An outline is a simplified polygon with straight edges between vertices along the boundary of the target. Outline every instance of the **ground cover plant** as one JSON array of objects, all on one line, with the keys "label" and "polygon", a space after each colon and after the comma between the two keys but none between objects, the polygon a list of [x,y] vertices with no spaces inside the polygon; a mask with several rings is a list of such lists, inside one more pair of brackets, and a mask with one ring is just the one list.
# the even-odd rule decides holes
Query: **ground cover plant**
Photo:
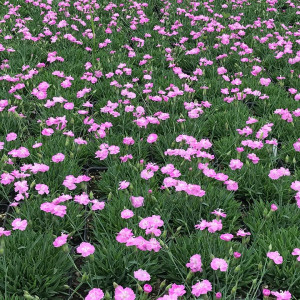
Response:
[{"label": "ground cover plant", "polygon": [[0,3],[0,299],[100,299],[133,300],[158,299],[162,300],[191,299],[300,299],[300,106],[300,4],[295,0],[211,0],[205,1],[175,0],[100,0],[59,1],[55,0],[5,0]]}]

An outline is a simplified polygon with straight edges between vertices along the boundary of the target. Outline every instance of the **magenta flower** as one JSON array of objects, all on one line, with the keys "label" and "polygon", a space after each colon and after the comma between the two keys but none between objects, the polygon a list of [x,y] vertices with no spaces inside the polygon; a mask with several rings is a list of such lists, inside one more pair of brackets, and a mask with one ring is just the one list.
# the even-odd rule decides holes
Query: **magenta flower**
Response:
[{"label": "magenta flower", "polygon": [[24,231],[26,229],[27,225],[27,220],[22,220],[19,218],[16,219],[12,222],[13,230],[17,230]]},{"label": "magenta flower", "polygon": [[145,284],[143,287],[144,292],[147,293],[151,293],[152,291],[152,286],[149,284]]},{"label": "magenta flower", "polygon": [[95,251],[95,247],[89,243],[87,242],[83,242],[77,247],[76,251],[84,257],[86,257],[94,253]]},{"label": "magenta flower", "polygon": [[115,290],[115,300],[135,300],[136,297],[135,294],[132,289],[127,287],[125,288],[124,288],[121,286],[117,286],[117,288]]},{"label": "magenta flower", "polygon": [[104,298],[104,294],[102,290],[98,288],[92,288],[94,289],[90,290],[88,294],[85,298],[85,300],[100,300]]},{"label": "magenta flower", "polygon": [[140,269],[136,271],[134,271],[134,276],[137,280],[142,281],[150,281],[151,277],[149,273],[147,271]]},{"label": "magenta flower", "polygon": [[223,259],[218,258],[214,258],[211,263],[211,268],[214,270],[218,270],[218,269],[222,272],[226,272],[228,268],[228,266],[227,262]]}]

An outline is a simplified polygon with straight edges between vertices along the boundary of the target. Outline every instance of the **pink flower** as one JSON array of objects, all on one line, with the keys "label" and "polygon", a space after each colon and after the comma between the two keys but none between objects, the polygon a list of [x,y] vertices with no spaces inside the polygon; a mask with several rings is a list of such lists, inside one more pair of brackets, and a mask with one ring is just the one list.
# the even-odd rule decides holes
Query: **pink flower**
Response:
[{"label": "pink flower", "polygon": [[278,208],[275,204],[271,204],[271,209],[272,211],[276,211]]},{"label": "pink flower", "polygon": [[27,225],[27,220],[22,220],[19,218],[16,219],[12,222],[13,230],[17,230],[17,229],[21,231],[24,231],[26,229]]},{"label": "pink flower", "polygon": [[142,281],[150,281],[151,277],[149,273],[147,271],[140,269],[136,271],[134,271],[134,276],[137,280]]},{"label": "pink flower", "polygon": [[226,272],[228,268],[228,266],[227,262],[223,259],[218,258],[214,258],[211,263],[211,268],[214,270],[218,270],[219,268],[221,272]]},{"label": "pink flower", "polygon": [[39,192],[37,193],[41,195],[45,194],[49,194],[49,187],[47,185],[43,184],[37,184],[35,187],[35,189]]},{"label": "pink flower", "polygon": [[7,236],[8,236],[12,233],[10,232],[12,231],[6,230],[2,227],[0,227],[0,237],[4,235]]},{"label": "pink flower", "polygon": [[41,135],[47,136],[51,136],[54,132],[55,131],[51,128],[44,128],[41,133],[43,134]]},{"label": "pink flower", "polygon": [[230,241],[234,236],[232,234],[226,233],[221,235],[220,234],[220,238],[225,241]]},{"label": "pink flower", "polygon": [[42,143],[36,143],[31,147],[34,148],[38,148],[42,146]]},{"label": "pink flower", "polygon": [[182,285],[172,284],[171,288],[169,290],[169,295],[177,295],[175,296],[180,297],[182,296],[186,293],[184,285]]},{"label": "pink flower", "polygon": [[128,182],[125,180],[126,181],[122,181],[119,183],[119,187],[118,190],[122,190],[127,188],[130,184],[130,182]]},{"label": "pink flower", "polygon": [[121,214],[121,218],[126,219],[128,219],[134,216],[134,215],[133,211],[129,210],[130,209],[126,209],[122,211]]},{"label": "pink flower", "polygon": [[193,255],[190,259],[190,262],[186,264],[186,267],[191,269],[191,272],[195,273],[196,272],[202,272],[202,265],[201,256],[198,254]]},{"label": "pink flower", "polygon": [[263,295],[265,296],[269,296],[271,293],[272,292],[268,289],[263,289]]},{"label": "pink flower", "polygon": [[89,196],[85,193],[80,194],[82,195],[75,195],[74,197],[74,201],[80,204],[85,205],[89,204],[90,203]]},{"label": "pink flower", "polygon": [[196,283],[196,284],[192,286],[192,294],[198,297],[201,295],[207,294],[207,292],[212,291],[212,287],[211,283],[207,280],[203,280],[203,281],[200,282],[200,281]]},{"label": "pink flower", "polygon": [[143,206],[144,200],[144,198],[140,196],[134,197],[136,196],[131,196],[130,199],[132,204],[135,208],[139,208],[139,207]]},{"label": "pink flower", "polygon": [[232,159],[230,162],[229,166],[232,170],[241,169],[243,165],[243,163],[238,159]]},{"label": "pink flower", "polygon": [[135,142],[133,138],[131,137],[126,137],[123,139],[123,143],[127,145],[133,145]]},{"label": "pink flower", "polygon": [[132,237],[133,237],[133,235],[132,230],[127,228],[123,228],[118,234],[116,238],[116,240],[120,243],[127,243],[128,240]]},{"label": "pink flower", "polygon": [[124,288],[121,286],[117,286],[117,288],[115,290],[115,300],[135,300],[136,297],[132,289],[127,287],[125,288]]},{"label": "pink flower", "polygon": [[147,293],[151,293],[152,291],[152,286],[149,284],[145,284],[143,287],[144,292]]},{"label": "pink flower", "polygon": [[289,291],[273,292],[272,290],[271,294],[276,297],[277,300],[290,300],[292,297],[291,293]]},{"label": "pink flower", "polygon": [[156,142],[157,138],[158,138],[157,134],[153,133],[149,135],[147,139],[148,144],[149,143],[153,143]]},{"label": "pink flower", "polygon": [[100,300],[104,298],[104,294],[102,290],[98,288],[92,288],[94,289],[90,290],[88,294],[85,298],[85,300]]},{"label": "pink flower", "polygon": [[248,232],[243,231],[245,230],[239,229],[236,235],[239,236],[244,237],[248,235],[250,236],[252,234]]},{"label": "pink flower", "polygon": [[237,258],[241,257],[241,253],[237,252],[234,252],[234,257]]},{"label": "pink flower", "polygon": [[7,142],[12,141],[17,139],[17,134],[13,132],[12,132],[8,134],[7,133],[6,140],[9,141]]},{"label": "pink flower", "polygon": [[267,257],[273,260],[275,264],[282,264],[283,262],[283,257],[281,256],[280,255],[278,251],[274,251],[276,252],[269,252],[267,253]]},{"label": "pink flower", "polygon": [[102,210],[103,210],[105,206],[105,202],[104,201],[92,200],[91,201],[93,204],[91,208],[93,211]]},{"label": "pink flower", "polygon": [[260,78],[260,84],[266,86],[267,86],[271,83],[271,79],[269,78]]},{"label": "pink flower", "polygon": [[238,190],[238,183],[232,180],[226,180],[224,183],[227,187],[226,186],[227,190],[231,191],[235,191]]},{"label": "pink flower", "polygon": [[295,181],[293,182],[292,183],[290,187],[292,188],[290,189],[292,189],[299,192],[300,190],[300,181]]},{"label": "pink flower", "polygon": [[56,163],[62,162],[65,158],[65,155],[61,153],[57,153],[57,154],[52,156],[52,161]]},{"label": "pink flower", "polygon": [[68,234],[62,234],[62,235],[58,237],[54,240],[53,245],[55,247],[60,247],[66,243],[67,242]]},{"label": "pink flower", "polygon": [[78,254],[79,253],[84,257],[86,257],[94,253],[95,251],[95,247],[89,243],[87,242],[82,242],[77,248],[76,250]]},{"label": "pink flower", "polygon": [[222,297],[222,296],[221,292],[217,292],[215,295],[216,299],[221,299]]}]

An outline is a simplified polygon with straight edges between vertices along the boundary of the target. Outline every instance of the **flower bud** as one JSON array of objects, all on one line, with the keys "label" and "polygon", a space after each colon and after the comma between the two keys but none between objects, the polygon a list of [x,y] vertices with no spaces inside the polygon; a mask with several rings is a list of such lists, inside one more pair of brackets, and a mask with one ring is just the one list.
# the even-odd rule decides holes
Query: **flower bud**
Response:
[{"label": "flower bud", "polygon": [[166,280],[165,280],[163,281],[162,281],[159,287],[160,289],[164,288],[166,284]]},{"label": "flower bud", "polygon": [[234,270],[234,274],[235,273],[239,272],[241,268],[239,264]]},{"label": "flower bud", "polygon": [[115,289],[119,286],[118,285],[117,283],[113,282],[113,286]]},{"label": "flower bud", "polygon": [[82,277],[82,280],[80,280],[84,283],[86,283],[88,281],[89,277],[87,273],[85,272]]}]

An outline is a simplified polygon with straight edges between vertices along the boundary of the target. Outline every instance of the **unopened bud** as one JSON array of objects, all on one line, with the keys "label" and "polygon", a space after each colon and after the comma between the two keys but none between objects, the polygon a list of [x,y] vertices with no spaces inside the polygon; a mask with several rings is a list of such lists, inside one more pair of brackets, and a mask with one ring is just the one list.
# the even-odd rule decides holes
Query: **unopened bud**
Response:
[{"label": "unopened bud", "polygon": [[119,286],[118,285],[117,283],[113,282],[113,286],[115,289]]},{"label": "unopened bud", "polygon": [[241,268],[239,264],[234,270],[235,273],[238,273],[239,272]]},{"label": "unopened bud", "polygon": [[234,286],[231,291],[231,294],[235,294],[237,290],[237,286]]},{"label": "unopened bud", "polygon": [[88,281],[89,277],[87,273],[85,272],[82,277],[82,280],[80,280],[84,283],[86,283]]},{"label": "unopened bud", "polygon": [[165,280],[163,281],[162,281],[159,287],[160,289],[164,288],[166,284],[166,280]]},{"label": "unopened bud", "polygon": [[30,185],[30,189],[32,189],[35,185],[36,184],[35,179]]}]

